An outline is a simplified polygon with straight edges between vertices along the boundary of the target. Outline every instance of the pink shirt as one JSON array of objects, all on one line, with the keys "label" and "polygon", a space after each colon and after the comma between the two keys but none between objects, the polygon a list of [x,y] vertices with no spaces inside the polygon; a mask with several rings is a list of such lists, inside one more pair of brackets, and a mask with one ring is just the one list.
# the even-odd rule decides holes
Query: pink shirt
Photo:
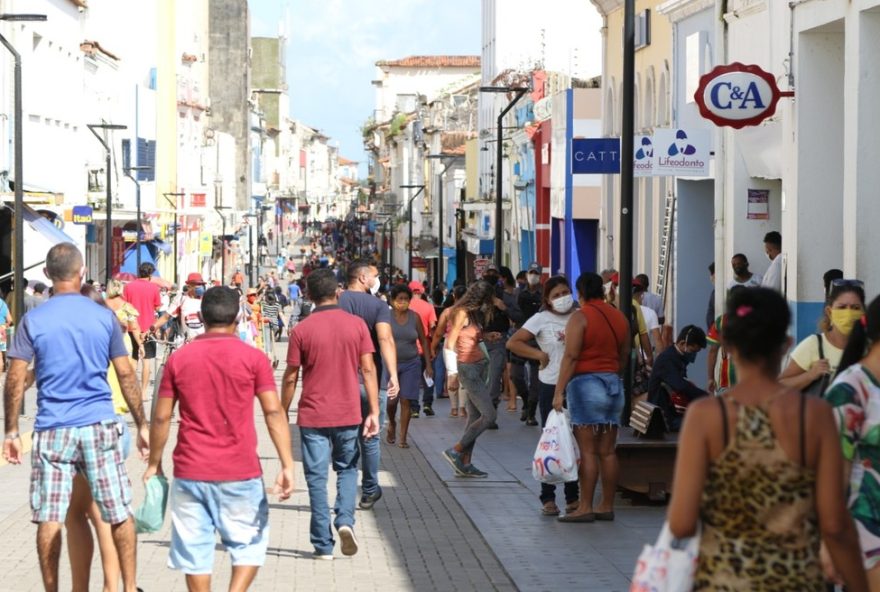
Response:
[{"label": "pink shirt", "polygon": [[200,336],[171,355],[165,367],[160,385],[159,398],[176,397],[179,405],[180,425],[173,457],[175,478],[205,481],[239,481],[259,477],[262,473],[257,451],[257,440],[254,419],[254,399],[261,392],[277,392],[273,371],[266,354],[241,341],[238,336],[219,333],[208,333]]},{"label": "pink shirt", "polygon": [[126,301],[133,305],[139,314],[138,318],[138,322],[141,332],[147,332],[156,318],[156,311],[161,305],[161,296],[159,286],[148,279],[139,278],[140,279],[130,282],[124,287],[123,296]]},{"label": "pink shirt", "polygon": [[374,348],[367,325],[361,318],[348,313],[336,306],[317,307],[305,320],[298,323],[291,333],[287,359],[288,366],[301,368],[302,391],[298,407],[298,426],[311,428],[344,427],[360,425],[362,421],[360,390],[358,375],[361,355],[374,353]]},{"label": "pink shirt", "polygon": [[[422,322],[425,335],[430,341],[431,334],[429,329],[438,323],[435,309],[431,304],[421,299],[420,295],[414,294],[411,300],[409,308],[418,314]],[[421,344],[417,339],[417,348],[420,354],[422,353]]]}]

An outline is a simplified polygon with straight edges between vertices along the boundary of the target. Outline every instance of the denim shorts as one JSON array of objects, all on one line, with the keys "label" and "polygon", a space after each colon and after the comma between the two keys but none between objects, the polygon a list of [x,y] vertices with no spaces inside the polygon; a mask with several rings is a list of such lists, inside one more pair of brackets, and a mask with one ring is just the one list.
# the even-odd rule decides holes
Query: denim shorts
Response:
[{"label": "denim shorts", "polygon": [[571,418],[572,425],[583,425],[587,426],[598,425],[619,425],[624,405],[623,381],[616,373],[586,373],[575,376],[571,379],[566,387],[566,399]]},{"label": "denim shorts", "polygon": [[265,561],[269,538],[268,503],[262,478],[258,477],[249,480],[218,482],[174,479],[171,489],[170,506],[172,521],[172,537],[168,566],[190,575],[212,574],[215,550],[215,531],[219,534],[221,542],[229,554],[233,566],[262,566]]}]

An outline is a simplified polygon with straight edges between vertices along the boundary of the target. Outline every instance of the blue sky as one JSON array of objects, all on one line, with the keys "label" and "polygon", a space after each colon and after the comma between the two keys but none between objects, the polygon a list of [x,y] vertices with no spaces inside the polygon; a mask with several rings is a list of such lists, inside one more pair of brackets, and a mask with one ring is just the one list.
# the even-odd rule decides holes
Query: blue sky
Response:
[{"label": "blue sky", "polygon": [[370,82],[375,76],[375,61],[382,59],[396,59],[411,55],[445,54],[456,55],[478,55],[480,51],[480,0],[249,0],[252,36],[276,36],[284,22],[288,39],[287,70],[292,117],[317,128],[339,142],[342,156],[364,162],[364,155],[359,127],[372,113],[375,100],[374,89]]}]

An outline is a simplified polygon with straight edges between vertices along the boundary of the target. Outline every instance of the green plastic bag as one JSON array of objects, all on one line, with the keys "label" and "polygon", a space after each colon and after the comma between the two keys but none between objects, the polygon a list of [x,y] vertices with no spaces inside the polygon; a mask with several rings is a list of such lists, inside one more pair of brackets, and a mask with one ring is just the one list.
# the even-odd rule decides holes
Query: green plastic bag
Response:
[{"label": "green plastic bag", "polygon": [[135,512],[136,533],[140,534],[157,532],[163,526],[169,491],[168,479],[161,475],[153,475],[146,484],[146,495],[143,503]]}]

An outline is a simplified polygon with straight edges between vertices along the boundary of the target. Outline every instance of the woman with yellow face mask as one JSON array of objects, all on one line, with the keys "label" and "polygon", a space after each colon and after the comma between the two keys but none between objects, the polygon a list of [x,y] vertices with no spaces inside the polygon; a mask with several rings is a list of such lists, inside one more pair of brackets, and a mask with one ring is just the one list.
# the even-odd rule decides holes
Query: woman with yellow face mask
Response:
[{"label": "woman with yellow face mask", "polygon": [[823,317],[819,324],[820,333],[809,336],[799,343],[790,356],[789,362],[780,378],[780,382],[786,386],[799,390],[807,390],[812,394],[822,395],[836,372],[852,329],[864,314],[865,298],[863,284],[860,280],[839,279],[832,282]]}]

